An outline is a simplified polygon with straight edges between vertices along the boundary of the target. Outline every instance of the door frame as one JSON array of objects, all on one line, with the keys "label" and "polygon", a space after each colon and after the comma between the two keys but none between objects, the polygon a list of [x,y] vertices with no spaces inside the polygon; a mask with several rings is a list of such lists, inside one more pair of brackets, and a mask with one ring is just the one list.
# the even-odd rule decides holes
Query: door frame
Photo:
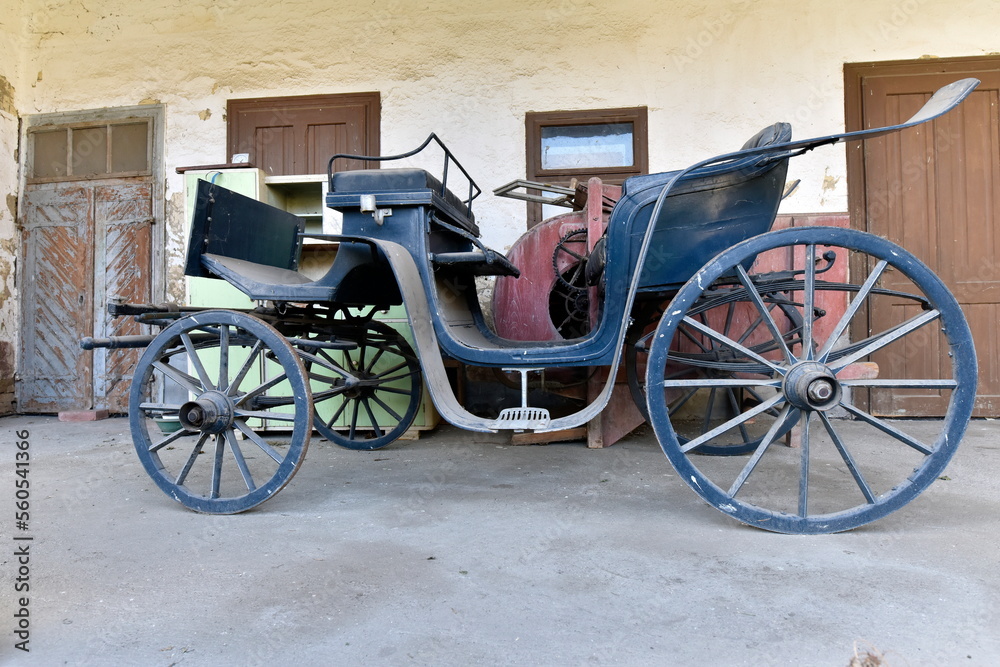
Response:
[{"label": "door frame", "polygon": [[[971,56],[912,60],[874,61],[870,62],[848,63],[844,65],[845,115],[845,130],[849,132],[863,129],[864,106],[863,87],[864,79],[871,75],[893,77],[922,74],[951,74],[972,76],[981,71],[995,71],[1000,69],[1000,56]],[[846,156],[847,162],[846,176],[850,227],[868,232],[867,207],[866,178],[864,160],[863,141],[847,142]]]},{"label": "door frame", "polygon": [[[17,242],[20,249],[22,242],[20,231],[24,224],[25,193],[34,158],[29,132],[48,126],[53,127],[95,122],[111,122],[135,118],[148,119],[150,124],[150,184],[153,227],[150,263],[150,296],[155,303],[166,299],[166,249],[168,238],[165,211],[165,143],[165,105],[152,104],[96,109],[24,115],[20,132],[21,160],[18,193],[17,228],[19,232]],[[21,292],[18,296],[18,323],[17,339],[14,343],[17,354],[17,380],[15,384],[15,398],[20,412],[21,398],[21,378],[24,368],[22,336],[24,319],[29,314],[25,312],[25,295]],[[102,321],[107,304],[94,301],[91,321],[96,326]],[[25,263],[21,257],[16,272],[18,285],[25,285]],[[80,179],[97,181],[101,179]]]}]

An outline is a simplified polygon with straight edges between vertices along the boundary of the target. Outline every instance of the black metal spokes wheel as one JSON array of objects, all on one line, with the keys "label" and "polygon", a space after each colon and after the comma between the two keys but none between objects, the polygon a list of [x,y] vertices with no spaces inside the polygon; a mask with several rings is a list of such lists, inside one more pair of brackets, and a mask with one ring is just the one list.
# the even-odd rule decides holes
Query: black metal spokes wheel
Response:
[{"label": "black metal spokes wheel", "polygon": [[343,325],[343,335],[337,334],[336,340],[353,342],[351,346],[323,347],[323,335],[299,342],[300,355],[308,368],[316,414],[313,425],[322,436],[342,447],[357,450],[372,450],[384,447],[398,439],[413,423],[421,402],[423,387],[421,370],[415,352],[403,336],[386,324],[373,320]]},{"label": "black metal spokes wheel", "polygon": [[550,319],[557,332],[565,339],[577,338],[585,335],[591,330],[590,313],[590,298],[591,290],[587,283],[587,270],[588,254],[586,229],[572,230],[563,236],[554,248],[552,260],[555,281],[549,296],[549,313]]},{"label": "black metal spokes wheel", "polygon": [[[668,366],[670,379],[691,379],[714,380],[702,386],[691,386],[671,393],[668,408],[679,441],[684,444],[740,414],[746,407],[761,404],[765,399],[751,386],[724,386],[717,383],[745,369],[733,364],[731,352],[717,341],[683,325],[678,329],[682,340],[671,353]],[[713,326],[724,335],[759,354],[770,354],[778,348],[764,321],[742,287],[727,285],[708,290],[696,302],[688,314],[704,325]],[[626,340],[625,355],[626,376],[633,400],[645,418],[649,421],[645,385],[648,356],[656,330],[667,304],[663,302],[649,302],[636,310],[632,327]],[[693,453],[717,456],[734,456],[754,451],[769,428],[767,417],[777,417],[779,410],[771,407],[763,418],[751,420],[693,449]],[[787,291],[762,291],[761,298],[788,346],[800,343],[803,319]]]},{"label": "black metal spokes wheel", "polygon": [[[647,368],[648,407],[660,445],[682,479],[714,507],[747,524],[784,533],[826,533],[852,529],[880,518],[908,503],[940,476],[963,435],[973,408],[978,373],[970,330],[956,300],[933,273],[908,252],[886,240],[861,232],[832,228],[808,227],[772,232],[738,244],[713,259],[678,292],[656,330]],[[714,322],[706,323],[689,313],[715,284],[733,285],[735,279],[764,320],[777,349],[764,355],[724,334]],[[739,414],[698,437],[682,442],[670,413],[671,397],[693,388],[752,389],[761,401],[742,406]],[[673,368],[689,334],[714,341],[729,351],[730,374],[724,378],[676,378]],[[743,426],[763,421],[768,429],[751,454],[743,457],[696,457],[694,451]],[[802,331],[799,342],[788,346],[761,296],[780,287],[793,293],[801,305]],[[835,253],[837,270],[819,275],[816,267],[820,255]],[[795,426],[799,448],[776,444],[779,433]],[[902,421],[888,418],[903,415],[918,417],[942,416],[940,420]],[[824,319],[813,317],[818,309],[829,313]]]},{"label": "black metal spokes wheel", "polygon": [[137,365],[130,395],[130,424],[137,453],[148,474],[163,491],[192,510],[220,515],[246,511],[270,498],[288,483],[303,461],[311,435],[312,405],[306,374],[296,352],[272,326],[246,314],[218,309],[183,317],[164,329],[144,352]]}]

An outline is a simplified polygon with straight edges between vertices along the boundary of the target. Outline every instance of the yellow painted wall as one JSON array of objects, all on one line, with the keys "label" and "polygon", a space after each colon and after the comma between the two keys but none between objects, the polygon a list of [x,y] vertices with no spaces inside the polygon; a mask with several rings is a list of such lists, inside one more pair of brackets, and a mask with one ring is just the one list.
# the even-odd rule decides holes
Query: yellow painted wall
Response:
[{"label": "yellow painted wall", "polygon": [[0,2],[0,190],[3,198],[0,202],[0,415],[12,410],[17,339],[17,300],[15,275],[18,240],[15,225],[17,210],[18,176],[18,108],[22,97],[22,67],[25,50],[25,15],[21,10],[20,3]]},{"label": "yellow painted wall", "polygon": [[[650,167],[655,170],[674,168],[710,154],[736,148],[760,127],[778,120],[791,120],[798,136],[829,133],[843,127],[842,64],[847,61],[981,55],[996,47],[997,0],[967,0],[959,10],[944,0],[861,1],[716,0],[712,1],[584,0],[428,1],[204,0],[164,3],[123,0],[28,0],[30,69],[37,72],[23,114],[160,101],[167,105],[167,171],[178,165],[221,162],[225,157],[225,103],[228,98],[379,90],[382,94],[382,147],[387,153],[407,149],[433,129],[441,134],[487,189],[524,175],[523,118],[525,111],[643,105],[650,107]],[[846,211],[843,154],[828,150],[792,167],[804,183],[786,206],[790,211]],[[502,247],[514,241],[523,227],[523,207],[513,202],[483,201],[480,216],[488,241]],[[171,176],[166,194],[176,212],[181,178]]]},{"label": "yellow painted wall", "polygon": [[[378,91],[382,94],[382,149],[388,153],[409,149],[432,130],[439,133],[487,191],[525,173],[523,115],[528,111],[647,105],[651,170],[667,170],[736,147],[763,126],[783,119],[792,122],[798,137],[830,133],[843,128],[842,66],[845,62],[982,55],[1000,48],[996,37],[999,0],[925,0],[820,2],[813,0],[500,0],[427,0],[417,3],[394,0],[187,0],[177,3],[125,0],[23,0],[24,34],[19,43],[17,110],[20,115],[161,102],[166,107],[166,201],[174,267],[179,266],[183,248],[182,181],[174,167],[225,161],[226,100],[243,97]],[[826,149],[793,163],[790,178],[802,178],[802,185],[784,205],[785,212],[841,212],[847,209],[843,151]],[[484,196],[477,213],[488,244],[507,248],[524,230],[523,204]],[[0,179],[9,184],[11,119],[0,120]],[[9,235],[10,220],[0,206],[0,242]],[[0,24],[3,39],[18,33],[16,21]],[[0,57],[0,75],[11,78],[7,57]]]}]

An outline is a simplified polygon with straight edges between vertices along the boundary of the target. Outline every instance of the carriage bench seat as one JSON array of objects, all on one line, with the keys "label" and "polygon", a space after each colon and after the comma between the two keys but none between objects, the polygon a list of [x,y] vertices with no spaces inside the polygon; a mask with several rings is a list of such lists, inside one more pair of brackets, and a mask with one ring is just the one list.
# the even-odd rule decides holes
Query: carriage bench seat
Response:
[{"label": "carriage bench seat", "polygon": [[507,259],[505,255],[489,248],[484,247],[483,251],[477,251],[435,253],[431,254],[431,260],[436,267],[456,270],[478,276],[505,276],[517,278],[521,275],[519,269]]},{"label": "carriage bench seat", "polygon": [[455,228],[477,246],[475,250],[433,253],[430,258],[435,267],[443,270],[480,276],[505,276],[518,277],[521,273],[502,253],[487,248],[477,241],[480,232],[469,206],[431,174],[420,168],[395,168],[346,171],[333,174],[330,191],[327,196],[327,205],[338,210],[358,210],[360,195],[375,195],[377,207],[428,205],[433,208],[433,218],[438,224]]},{"label": "carriage bench seat", "polygon": [[423,169],[411,168],[373,169],[336,172],[332,177],[330,191],[327,196],[327,205],[333,208],[357,208],[357,197],[362,194],[375,194],[378,206],[385,207],[426,204],[432,205],[452,223],[477,237],[481,234],[473,214],[466,202],[442,185],[441,181]]}]

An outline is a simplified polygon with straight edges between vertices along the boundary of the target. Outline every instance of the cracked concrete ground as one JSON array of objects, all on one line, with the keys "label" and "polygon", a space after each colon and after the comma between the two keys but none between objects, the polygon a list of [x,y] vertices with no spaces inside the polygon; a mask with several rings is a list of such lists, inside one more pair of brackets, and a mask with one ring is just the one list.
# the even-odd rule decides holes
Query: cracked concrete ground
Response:
[{"label": "cracked concrete ground", "polygon": [[[71,425],[43,416],[1,418],[2,522],[0,664],[25,665],[360,665],[847,665],[856,651],[881,651],[887,665],[1000,665],[1000,582],[998,476],[1000,469],[1000,421],[974,421],[945,477],[905,508],[864,528],[832,536],[783,536],[745,527],[708,506],[676,477],[648,429],[606,450],[589,450],[580,443],[512,448],[504,438],[441,428],[419,440],[372,452],[352,452],[315,438],[300,472],[279,495],[248,513],[223,517],[194,514],[167,497],[147,477],[133,451],[125,418]],[[18,431],[30,431],[31,470],[30,653],[14,650],[17,558],[13,556],[14,442]]]}]

